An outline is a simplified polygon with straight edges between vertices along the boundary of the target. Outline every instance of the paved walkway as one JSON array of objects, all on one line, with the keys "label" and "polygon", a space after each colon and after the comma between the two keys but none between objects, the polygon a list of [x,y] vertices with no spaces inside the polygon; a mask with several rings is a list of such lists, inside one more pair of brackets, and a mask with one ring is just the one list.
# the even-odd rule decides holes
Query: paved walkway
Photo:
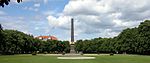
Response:
[{"label": "paved walkway", "polygon": [[110,54],[86,54],[82,55],[78,54],[74,54],[68,53],[70,54],[61,55],[63,54],[38,54],[36,55],[48,56],[68,56],[66,57],[71,56],[76,56],[74,57],[79,56],[101,56],[105,55],[103,56],[108,55]]},{"label": "paved walkway", "polygon": [[95,57],[57,57],[57,59],[95,59]]}]

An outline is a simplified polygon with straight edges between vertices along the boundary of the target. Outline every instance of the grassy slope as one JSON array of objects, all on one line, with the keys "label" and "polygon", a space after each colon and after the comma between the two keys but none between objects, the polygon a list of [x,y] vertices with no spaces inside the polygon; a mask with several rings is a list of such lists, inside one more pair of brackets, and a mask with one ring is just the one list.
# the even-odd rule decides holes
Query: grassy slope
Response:
[{"label": "grassy slope", "polygon": [[16,55],[12,56],[0,56],[0,63],[150,63],[150,56],[136,56],[122,55],[108,56],[96,56],[96,59],[92,60],[61,60],[59,59],[58,61],[57,57],[51,56],[38,56],[24,55],[20,56]]}]

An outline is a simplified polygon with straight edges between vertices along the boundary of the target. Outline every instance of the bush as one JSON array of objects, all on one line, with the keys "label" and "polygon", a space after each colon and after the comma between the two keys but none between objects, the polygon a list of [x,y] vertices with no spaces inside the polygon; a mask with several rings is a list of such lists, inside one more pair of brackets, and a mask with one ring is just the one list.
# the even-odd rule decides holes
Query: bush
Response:
[{"label": "bush", "polygon": [[62,55],[65,55],[65,52],[63,51]]},{"label": "bush", "polygon": [[47,54],[49,52],[45,51],[44,54]]},{"label": "bush", "polygon": [[32,55],[36,55],[37,53],[36,52],[32,52]]},{"label": "bush", "polygon": [[81,56],[82,54],[83,56],[83,52],[79,52]]},{"label": "bush", "polygon": [[55,51],[55,54],[58,54],[58,51]]},{"label": "bush", "polygon": [[6,53],[2,53],[2,55],[14,55],[14,53],[10,52],[4,52]]},{"label": "bush", "polygon": [[110,56],[113,56],[114,54],[115,53],[110,53]]}]

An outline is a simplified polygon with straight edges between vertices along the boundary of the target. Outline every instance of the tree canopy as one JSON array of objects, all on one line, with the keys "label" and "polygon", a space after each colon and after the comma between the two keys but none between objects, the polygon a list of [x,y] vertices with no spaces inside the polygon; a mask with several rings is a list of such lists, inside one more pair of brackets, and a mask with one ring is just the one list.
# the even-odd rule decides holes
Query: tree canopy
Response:
[{"label": "tree canopy", "polygon": [[[10,1],[11,0],[0,0],[0,6],[4,7],[5,5],[9,5]],[[21,0],[15,0],[19,3],[23,1]]]},{"label": "tree canopy", "polygon": [[[118,36],[111,38],[100,38],[102,37],[92,39],[90,40],[77,40],[77,42],[75,44],[75,50],[78,52],[82,51],[84,53],[118,53],[123,54],[121,53],[134,54],[146,54],[150,55],[150,20],[144,20],[146,21],[142,22],[141,23],[138,27],[132,28],[128,28],[123,30]],[[10,54],[31,53],[35,51],[39,51],[41,53],[47,52],[48,53],[56,53],[54,52],[62,53],[63,51],[68,52],[70,52],[70,46],[69,41],[65,41],[51,40],[43,41],[35,38],[31,35],[26,34],[22,32],[15,30],[11,30],[3,29],[3,28],[0,23],[0,54]]]},{"label": "tree canopy", "polygon": [[0,32],[0,54],[18,54],[31,53],[37,51],[39,51],[39,53],[43,53],[46,52],[51,53],[55,53],[57,51],[58,53],[62,53],[64,50],[66,53],[70,52],[70,48],[69,41],[65,41],[51,40],[43,41],[39,39],[35,38],[31,35],[28,35],[22,32],[15,30],[10,30],[4,29],[6,30],[1,29]]},{"label": "tree canopy", "polygon": [[113,38],[97,38],[89,40],[78,40],[75,45],[76,46],[75,49],[77,51],[81,51],[85,53],[120,53],[135,54],[150,54],[150,20],[145,20],[144,22],[140,22],[142,23],[137,27],[139,28],[134,27],[136,28],[128,28],[124,30],[117,36]]}]

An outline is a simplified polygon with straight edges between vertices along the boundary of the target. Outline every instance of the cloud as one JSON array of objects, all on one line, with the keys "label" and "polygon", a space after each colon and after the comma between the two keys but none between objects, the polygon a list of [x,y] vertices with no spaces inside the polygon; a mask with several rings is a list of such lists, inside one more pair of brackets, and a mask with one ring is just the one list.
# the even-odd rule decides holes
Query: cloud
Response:
[{"label": "cloud", "polygon": [[56,11],[55,10],[51,11],[50,10],[48,11],[43,11],[42,14],[46,16],[50,16],[48,15],[53,16],[55,16],[56,17],[61,15],[61,13],[59,13]]},{"label": "cloud", "polygon": [[24,7],[25,10],[35,11],[35,12],[39,11],[40,3],[36,3],[32,6],[28,7]]},{"label": "cloud", "polygon": [[40,3],[36,3],[35,5],[34,3],[34,7],[40,7]]},{"label": "cloud", "polygon": [[[47,23],[46,22],[48,21],[39,20],[38,22],[35,18],[34,20],[34,17],[28,16],[30,17],[18,16],[1,16],[0,19],[0,25],[1,23],[4,29],[8,29],[17,30],[23,32],[27,34],[31,34],[35,36],[44,35],[48,35],[52,33],[50,32],[51,30]],[[27,18],[29,19],[26,19]]]},{"label": "cloud", "polygon": [[29,27],[25,25],[27,25],[28,24],[23,21],[25,19],[22,17],[18,17],[12,16],[14,17],[10,16],[3,16],[1,17],[0,18],[0,22],[2,25],[4,29],[11,29],[18,30],[24,32],[28,34],[33,34],[29,32]]},{"label": "cloud", "polygon": [[142,21],[146,19],[150,19],[150,3],[149,5],[150,0],[70,0],[68,4],[66,5],[65,6],[63,12],[58,17],[52,16],[54,15],[50,15],[47,17],[49,24],[49,25],[57,27],[70,31],[70,19],[73,17],[75,20],[75,33],[76,35],[80,35],[87,34],[85,35],[92,34],[96,34],[102,37],[112,37],[117,35],[124,29],[128,27],[136,27]]},{"label": "cloud", "polygon": [[34,5],[29,7],[29,6],[24,7],[23,9],[26,10],[35,11],[35,12],[39,11],[39,7],[42,5],[39,3],[34,3],[36,4],[32,4]]},{"label": "cloud", "polygon": [[7,14],[3,11],[0,11],[0,15],[5,15]]},{"label": "cloud", "polygon": [[[129,1],[131,0],[125,1],[126,0],[119,1],[115,0],[117,1],[113,1],[111,4],[111,5],[114,10],[114,11],[119,12],[121,12],[121,16],[117,17],[121,20],[130,21],[136,21],[146,19],[150,17],[150,15],[147,15],[150,13],[149,9],[150,10],[149,6],[150,8],[150,5],[147,3],[150,2],[149,0],[139,0],[135,1],[133,0]],[[118,6],[119,5],[121,6]]]},{"label": "cloud", "polygon": [[47,0],[43,0],[45,4],[49,1]]},{"label": "cloud", "polygon": [[101,13],[105,13],[109,11],[109,7],[108,6],[104,6],[103,3],[102,5],[100,0],[72,0],[65,6],[64,13],[64,14],[69,15],[79,15],[77,14],[84,15],[99,15]]},{"label": "cloud", "polygon": [[[31,11],[35,11],[35,12],[39,11],[39,9],[41,5],[40,1],[38,0],[36,1],[38,2],[34,1],[31,0],[33,2],[29,2],[29,4],[23,7],[22,8],[22,9]],[[28,2],[28,1],[27,0],[27,2]],[[29,0],[29,1],[30,1],[30,0]]]},{"label": "cloud", "polygon": [[47,17],[49,24],[50,25],[54,27],[57,27],[68,30],[69,29],[70,29],[69,25],[67,25],[71,23],[70,22],[71,17],[69,16],[61,16],[57,18],[53,16],[50,15]]},{"label": "cloud", "polygon": [[[18,5],[24,6],[22,7],[24,10],[22,11],[26,11],[24,17],[19,15],[23,15],[21,14],[16,14],[19,16],[12,16],[16,13],[11,13],[6,11],[11,10],[17,10],[21,8],[15,9],[9,8],[10,9],[4,8],[8,10],[5,11],[1,10],[0,13],[0,23],[4,24],[4,28],[12,29],[16,29],[27,33],[31,33],[34,35],[48,35],[48,34],[57,36],[60,39],[66,39],[70,38],[70,22],[71,18],[74,18],[75,30],[75,36],[76,40],[79,39],[84,39],[98,37],[113,37],[117,35],[124,29],[129,27],[130,28],[135,27],[139,25],[141,21],[143,21],[146,19],[150,19],[150,3],[149,5],[150,0],[69,0],[64,7],[59,5],[57,6],[53,6],[57,8],[54,8],[54,10],[52,5],[46,4],[49,1],[52,3],[50,4],[54,4],[58,1],[45,0],[22,0],[24,1],[18,4]],[[27,16],[29,15],[27,14],[31,12],[30,11],[35,11],[30,13],[34,15]],[[14,1],[16,2],[16,0],[11,0]],[[10,16],[6,16],[8,15],[12,15]],[[45,4],[47,5],[42,5]]]},{"label": "cloud", "polygon": [[24,10],[35,11],[36,12],[40,10],[38,8],[30,7],[25,7],[23,8]]}]

